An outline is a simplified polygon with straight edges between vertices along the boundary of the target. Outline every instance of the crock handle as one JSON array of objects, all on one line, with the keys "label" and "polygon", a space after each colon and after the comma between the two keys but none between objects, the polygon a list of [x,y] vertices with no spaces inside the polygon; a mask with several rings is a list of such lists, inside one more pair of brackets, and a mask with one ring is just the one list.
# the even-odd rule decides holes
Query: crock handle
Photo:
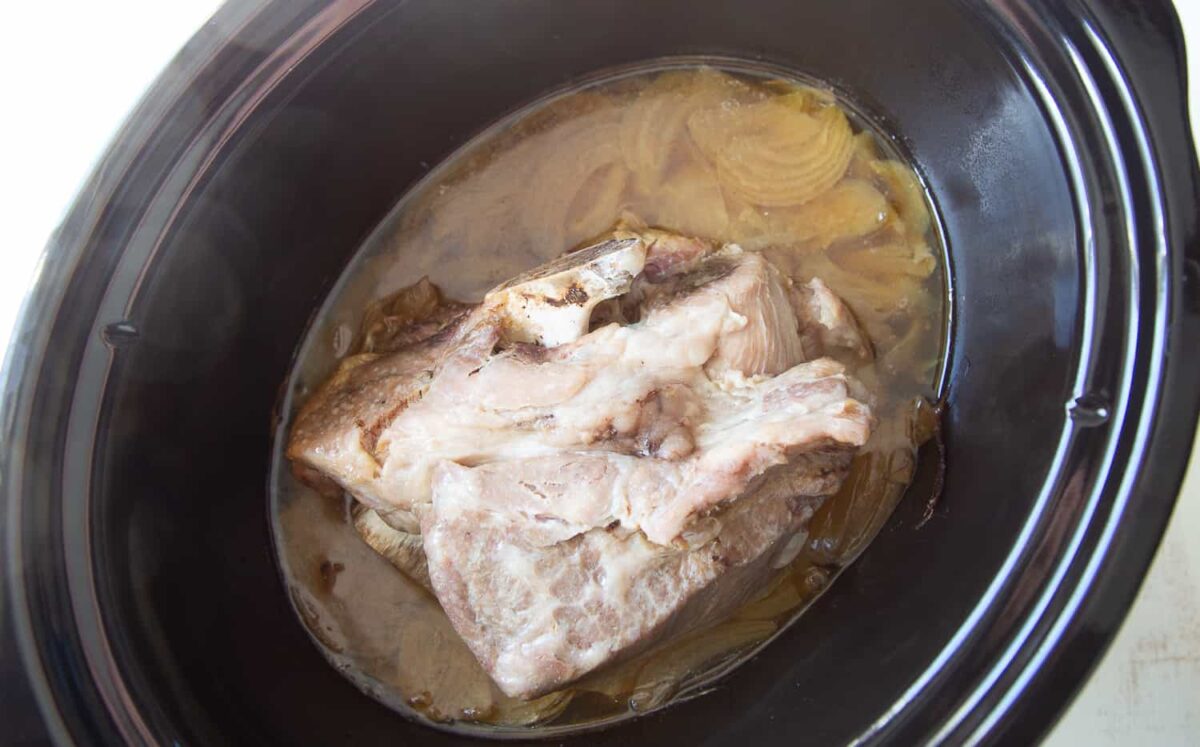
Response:
[{"label": "crock handle", "polygon": [[1171,249],[1185,257],[1184,284],[1193,311],[1200,300],[1200,200],[1200,174],[1188,116],[1187,99],[1187,68],[1183,32],[1173,4],[1168,0],[1085,0],[1135,92],[1161,172],[1160,176],[1168,209],[1168,235],[1171,239]]}]

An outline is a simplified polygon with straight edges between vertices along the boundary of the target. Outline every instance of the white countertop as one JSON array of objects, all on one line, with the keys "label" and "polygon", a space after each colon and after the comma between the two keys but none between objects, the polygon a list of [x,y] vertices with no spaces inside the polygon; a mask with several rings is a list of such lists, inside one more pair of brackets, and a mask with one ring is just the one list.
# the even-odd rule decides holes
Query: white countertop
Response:
[{"label": "white countertop", "polygon": [[[14,3],[4,11],[8,33],[0,51],[0,72],[7,101],[16,103],[0,123],[5,152],[0,180],[0,203],[7,206],[3,230],[8,243],[0,248],[0,351],[4,347],[19,303],[42,246],[96,160],[142,92],[186,40],[220,4],[215,0],[77,0],[66,3]],[[1052,745],[1116,746],[1130,744],[1183,745],[1200,743],[1200,449],[1194,449],[1188,477],[1161,547],[1131,613],[1094,675],[1046,741]],[[1200,39],[1200,0],[1176,0],[1188,39]],[[1200,117],[1200,59],[1189,59],[1190,107],[1195,134]],[[54,28],[53,35],[37,33],[38,28]]]}]

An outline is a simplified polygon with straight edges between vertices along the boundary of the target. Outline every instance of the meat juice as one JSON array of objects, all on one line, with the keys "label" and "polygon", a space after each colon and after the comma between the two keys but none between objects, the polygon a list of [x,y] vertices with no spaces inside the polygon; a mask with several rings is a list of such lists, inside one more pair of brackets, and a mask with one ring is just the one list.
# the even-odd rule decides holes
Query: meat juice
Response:
[{"label": "meat juice", "polygon": [[[943,249],[927,196],[914,172],[850,104],[819,84],[737,67],[672,63],[609,77],[544,98],[489,129],[431,172],[401,201],[360,250],[323,305],[301,347],[280,408],[271,481],[271,502],[276,550],[294,607],[326,657],[371,696],[404,713],[442,728],[497,736],[532,729],[547,736],[631,717],[695,694],[781,633],[871,541],[901,499],[915,472],[917,447],[934,433],[947,320]],[[503,281],[602,235],[617,225],[655,227],[759,251],[797,282],[818,276],[849,304],[875,348],[871,362],[843,360],[874,395],[878,425],[842,487],[813,517],[804,549],[753,601],[725,621],[666,642],[630,660],[598,670],[558,692],[527,702],[507,697],[495,686],[456,633],[433,596],[369,548],[352,525],[352,500],[323,497],[294,478],[282,453],[293,415],[306,396],[360,340],[365,311],[372,303],[428,276],[449,298],[472,302]]]}]

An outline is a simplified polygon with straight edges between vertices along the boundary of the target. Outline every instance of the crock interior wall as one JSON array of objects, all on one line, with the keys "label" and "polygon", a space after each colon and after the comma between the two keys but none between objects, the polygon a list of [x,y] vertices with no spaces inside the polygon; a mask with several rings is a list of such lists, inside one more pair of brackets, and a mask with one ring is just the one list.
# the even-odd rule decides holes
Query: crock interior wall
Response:
[{"label": "crock interior wall", "polygon": [[158,700],[184,739],[214,734],[263,743],[450,743],[457,738],[410,723],[361,694],[324,661],[293,616],[271,556],[265,498],[272,406],[309,317],[361,241],[424,170],[491,121],[552,87],[605,67],[674,54],[722,54],[763,59],[825,79],[850,92],[902,137],[938,200],[953,257],[956,300],[951,396],[945,423],[949,465],[943,501],[934,519],[917,531],[920,501],[908,500],[862,559],[786,634],[706,696],[588,738],[601,743],[760,739],[764,723],[776,739],[846,742],[886,710],[961,624],[1008,552],[1048,471],[1073,371],[1079,300],[1077,234],[1070,194],[1051,133],[1030,92],[986,29],[952,2],[648,3],[631,1],[564,6],[549,2],[383,4],[364,13],[295,69],[224,148],[170,230],[131,306],[140,340],[118,352],[109,379],[94,468],[94,550],[106,623],[137,699]]}]

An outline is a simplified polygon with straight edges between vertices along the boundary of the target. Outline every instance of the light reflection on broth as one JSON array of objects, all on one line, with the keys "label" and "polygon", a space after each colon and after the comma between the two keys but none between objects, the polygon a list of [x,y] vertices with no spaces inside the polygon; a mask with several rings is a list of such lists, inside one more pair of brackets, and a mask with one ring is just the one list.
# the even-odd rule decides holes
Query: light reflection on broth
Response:
[{"label": "light reflection on broth", "polygon": [[[628,75],[553,98],[492,129],[435,172],[394,211],[359,254],[312,327],[298,358],[278,430],[272,489],[277,549],[295,607],[329,658],[364,689],[396,709],[457,728],[573,728],[619,718],[667,704],[734,666],[793,620],[874,537],[914,477],[916,447],[930,437],[937,419],[920,398],[933,396],[944,326],[942,270],[925,194],[912,171],[828,93],[789,81],[694,67]],[[877,397],[878,426],[841,489],[813,518],[807,547],[756,599],[723,623],[683,636],[626,662],[594,672],[564,690],[527,703],[509,698],[497,689],[455,632],[434,597],[367,546],[353,527],[349,503],[323,498],[294,479],[280,453],[295,408],[358,338],[368,304],[428,276],[450,299],[475,300],[498,283],[610,230],[617,222],[658,227],[763,251],[774,264],[797,281],[819,276],[850,305],[872,341],[877,357],[867,365],[843,360]]]}]

